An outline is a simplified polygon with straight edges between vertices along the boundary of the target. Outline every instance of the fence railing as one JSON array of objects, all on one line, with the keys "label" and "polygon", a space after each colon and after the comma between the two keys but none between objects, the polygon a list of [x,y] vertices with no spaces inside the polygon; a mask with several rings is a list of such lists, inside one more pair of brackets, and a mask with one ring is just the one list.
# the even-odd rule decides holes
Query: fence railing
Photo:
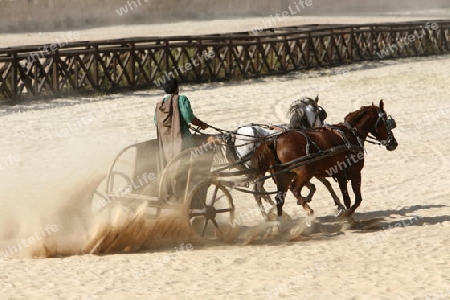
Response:
[{"label": "fence railing", "polygon": [[157,87],[169,78],[176,77],[182,82],[200,82],[234,80],[288,72],[318,67],[327,67],[360,61],[377,60],[450,53],[450,20],[433,20],[402,23],[351,25],[316,25],[276,28],[267,29],[259,33],[249,32],[196,36],[145,38],[134,38],[100,41],[70,43],[61,47],[57,44],[6,48],[0,49],[0,101],[20,101],[45,97],[59,97],[75,94]]}]

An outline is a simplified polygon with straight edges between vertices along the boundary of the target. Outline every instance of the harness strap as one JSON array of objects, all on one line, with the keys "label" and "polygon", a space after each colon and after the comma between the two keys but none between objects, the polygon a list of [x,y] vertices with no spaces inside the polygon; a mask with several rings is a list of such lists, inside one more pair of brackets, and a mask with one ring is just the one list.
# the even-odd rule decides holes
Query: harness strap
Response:
[{"label": "harness strap", "polygon": [[309,136],[302,131],[300,130],[295,130],[299,133],[305,137],[306,141],[305,150],[307,158],[308,157],[310,156],[310,148],[311,140]]},{"label": "harness strap", "polygon": [[295,130],[304,136],[307,142],[305,151],[306,151],[307,156],[310,156],[310,145],[313,145],[318,151],[318,152],[322,154],[323,152],[322,148],[321,148],[312,140],[310,136],[303,131],[301,130]]},{"label": "harness strap", "polygon": [[[273,142],[274,145],[272,151],[275,158],[275,164],[280,164],[281,162],[278,157],[276,152],[277,144],[277,138],[278,138],[277,136],[274,140],[274,144]],[[271,168],[273,167],[272,165]]]},{"label": "harness strap", "polygon": [[364,147],[364,142],[362,138],[360,136],[356,128],[351,126],[348,122],[344,122],[343,125],[352,131],[353,134],[357,140],[359,144],[363,149]]},{"label": "harness strap", "polygon": [[314,142],[308,134],[307,137],[307,138],[312,145],[317,149],[320,154],[324,153],[323,152],[323,149],[319,147],[315,141]]},{"label": "harness strap", "polygon": [[[324,154],[324,150],[317,145],[311,138],[311,137],[304,132],[305,131],[299,130],[298,129],[294,131],[296,131],[303,135],[305,137],[306,143],[305,150],[306,154],[307,155],[302,158],[308,158],[312,157],[311,152],[310,154],[310,149],[311,143],[318,151],[319,152],[314,154],[316,155],[318,154],[320,155]],[[278,136],[274,138],[274,146],[272,150],[275,160],[275,164],[271,166],[269,167],[273,169],[276,165],[280,165],[281,163],[277,155],[276,148],[276,144]]]},{"label": "harness strap", "polygon": [[293,160],[284,164],[280,164],[271,166],[272,170],[276,167],[282,169],[278,171],[266,176],[258,178],[254,180],[255,183],[261,181],[274,177],[282,173],[289,172],[293,169],[298,167],[302,165],[306,165],[333,155],[350,150],[344,145],[339,145],[341,146],[336,146],[325,150],[323,154],[317,153],[312,154],[311,157],[302,156],[302,157]]},{"label": "harness strap", "polygon": [[336,132],[343,141],[345,145],[348,149],[351,149],[353,146],[351,142],[348,139],[344,131],[343,132],[340,128],[333,126],[329,125],[328,127],[332,130],[330,131]]}]

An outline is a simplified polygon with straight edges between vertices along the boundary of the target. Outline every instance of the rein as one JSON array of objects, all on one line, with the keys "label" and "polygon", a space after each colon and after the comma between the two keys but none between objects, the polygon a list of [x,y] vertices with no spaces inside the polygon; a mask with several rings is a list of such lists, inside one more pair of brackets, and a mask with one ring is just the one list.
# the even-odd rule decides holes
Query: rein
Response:
[{"label": "rein", "polygon": [[376,138],[370,135],[369,134],[366,140],[366,142],[376,145],[380,145],[379,146],[383,145],[383,143],[379,142]]},{"label": "rein", "polygon": [[365,150],[364,146],[363,141],[360,137],[356,129],[346,122],[343,125],[353,133],[359,144],[360,145],[355,145],[350,142],[346,136],[345,132],[338,128],[333,126],[328,126],[332,131],[336,131],[343,140],[344,144],[336,146],[326,149],[322,149],[318,147],[314,142],[313,145],[317,148],[318,152],[313,154],[309,154],[309,145],[312,140],[303,132],[298,130],[306,139],[307,143],[306,147],[306,151],[307,155],[298,158],[283,164],[276,163],[270,167],[271,169],[278,168],[283,168],[282,170],[278,171],[266,176],[254,180],[254,183],[268,179],[274,177],[279,174],[286,172],[290,172],[291,170],[303,165],[306,165],[323,159],[334,155],[340,153],[347,151],[355,152]]},{"label": "rein", "polygon": [[[241,136],[246,137],[253,138],[253,140],[237,145],[230,145],[225,142],[226,143],[219,143],[220,145],[224,145],[232,148],[236,148],[248,145],[250,144],[268,140],[282,133],[280,132],[276,132],[265,136],[259,137],[254,136],[245,134],[240,134],[235,131],[230,131],[219,128],[216,127],[208,124],[210,128],[214,129],[222,134],[229,134],[235,136]],[[203,134],[204,133],[200,131],[199,127],[196,127],[189,125],[189,128],[193,130],[194,132],[199,134]],[[252,124],[254,123],[247,125],[250,126],[257,126],[262,127],[264,126],[268,128],[270,127],[269,125],[261,124]]]},{"label": "rein", "polygon": [[221,133],[231,133],[231,131],[226,130],[213,126],[209,124],[208,125],[209,127]]},{"label": "rein", "polygon": [[[268,179],[276,176],[282,173],[289,172],[293,169],[303,165],[309,164],[314,162],[339,153],[351,150],[347,145],[339,145],[341,146],[336,146],[323,151],[322,153],[316,153],[301,157],[293,160],[284,164],[276,164],[271,166],[271,168],[283,168],[283,169],[272,174],[254,180],[254,183]],[[358,146],[352,146],[358,149],[353,150],[360,150]]]},{"label": "rein", "polygon": [[200,131],[200,127],[199,126],[195,127],[189,124],[188,123],[188,127],[196,133],[200,134],[200,135],[204,134],[204,133]]},{"label": "rein", "polygon": [[[282,132],[278,133],[278,132],[262,137],[257,137],[250,135],[244,134],[240,134],[235,131],[231,131],[222,129],[208,124],[209,126],[209,128],[213,129],[223,134],[232,134],[236,136],[241,136],[255,138],[264,140],[266,136],[267,137],[272,137],[277,135],[281,133]],[[255,124],[251,123],[251,124],[245,126],[256,126],[261,127],[270,128],[270,126],[266,124]],[[196,133],[203,134],[200,130],[199,127],[194,127],[190,125],[189,124],[189,128],[196,132]]]}]

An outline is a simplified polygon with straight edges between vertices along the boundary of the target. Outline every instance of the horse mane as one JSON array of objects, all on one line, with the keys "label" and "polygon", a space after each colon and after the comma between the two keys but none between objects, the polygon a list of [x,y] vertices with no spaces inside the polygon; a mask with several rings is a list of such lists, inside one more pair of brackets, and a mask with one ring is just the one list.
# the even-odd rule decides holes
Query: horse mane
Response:
[{"label": "horse mane", "polygon": [[305,127],[303,123],[303,120],[305,115],[304,111],[307,106],[311,105],[315,106],[316,104],[314,100],[314,99],[308,97],[304,97],[302,98],[297,100],[292,103],[289,108],[288,113],[288,117],[290,117],[290,124],[289,124],[291,128],[301,128]]},{"label": "horse mane", "polygon": [[372,105],[368,106],[361,106],[360,109],[349,113],[345,116],[344,121],[351,123],[359,120],[367,110],[376,108],[376,106]]}]

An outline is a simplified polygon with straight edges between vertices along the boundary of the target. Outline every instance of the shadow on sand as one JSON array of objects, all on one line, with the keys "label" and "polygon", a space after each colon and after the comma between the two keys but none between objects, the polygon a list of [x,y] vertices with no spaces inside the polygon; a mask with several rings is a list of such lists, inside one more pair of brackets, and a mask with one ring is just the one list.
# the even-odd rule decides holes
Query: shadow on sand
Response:
[{"label": "shadow on sand", "polygon": [[[226,233],[218,244],[239,245],[275,245],[286,244],[286,242],[295,242],[328,239],[343,235],[345,231],[351,231],[355,233],[372,233],[394,227],[397,223],[403,227],[414,226],[433,225],[450,220],[450,215],[443,215],[432,217],[421,217],[418,211],[422,210],[448,207],[445,205],[416,205],[395,210],[385,210],[366,213],[357,213],[351,218],[338,218],[334,216],[330,216],[318,217],[314,219],[302,218],[292,219],[288,217],[283,219],[281,230],[274,233],[274,222],[263,222],[256,226],[241,226],[227,230]],[[217,245],[216,242],[206,243],[199,243],[199,245]]]},{"label": "shadow on sand", "polygon": [[[285,213],[281,228],[276,227],[273,221],[262,221],[251,226],[238,226],[232,227],[227,224],[219,224],[221,231],[220,235],[212,230],[206,232],[207,238],[202,238],[193,232],[186,231],[184,235],[175,240],[173,236],[168,240],[156,246],[153,239],[152,247],[131,252],[155,252],[171,250],[182,243],[191,243],[195,249],[215,247],[222,247],[252,245],[259,245],[272,246],[287,245],[291,242],[316,241],[339,237],[349,231],[353,233],[374,233],[393,227],[398,223],[403,224],[402,227],[411,226],[433,225],[450,220],[450,215],[443,215],[432,217],[421,217],[419,210],[437,209],[447,207],[446,205],[416,205],[395,210],[384,210],[365,213],[356,213],[353,218],[338,218],[334,216],[328,216],[313,218],[300,218],[292,219]],[[193,227],[193,231],[199,232],[202,222]]]}]

